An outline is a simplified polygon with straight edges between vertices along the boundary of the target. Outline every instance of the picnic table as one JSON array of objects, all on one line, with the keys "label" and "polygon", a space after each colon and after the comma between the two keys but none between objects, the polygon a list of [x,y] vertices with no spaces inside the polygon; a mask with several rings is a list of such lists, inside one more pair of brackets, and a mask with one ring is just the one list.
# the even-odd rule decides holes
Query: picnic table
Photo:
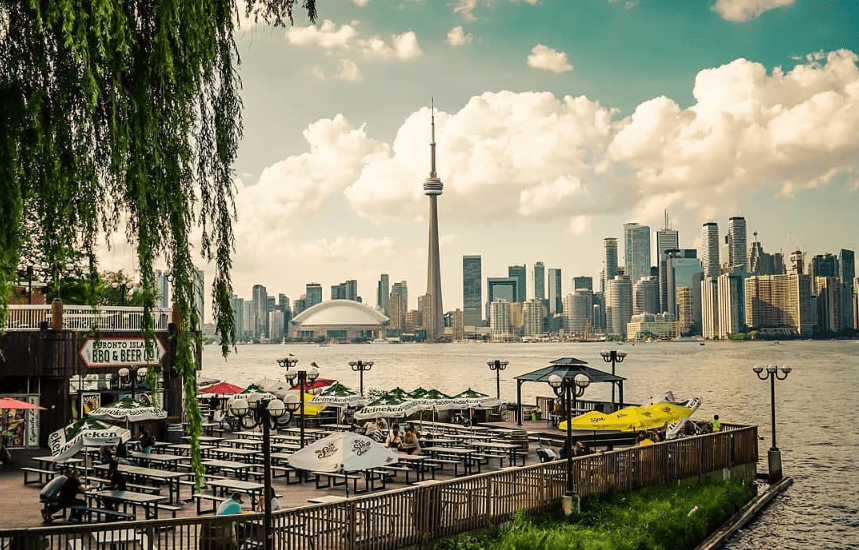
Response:
[{"label": "picnic table", "polygon": [[512,443],[476,441],[471,443],[471,445],[481,450],[499,451],[507,454],[509,465],[515,465],[516,463],[517,452],[520,448],[520,446]]},{"label": "picnic table", "polygon": [[85,532],[80,539],[70,539],[68,543],[70,550],[97,549],[109,549],[120,548],[132,550],[138,548],[149,550],[149,543],[147,534],[139,532],[134,529],[116,529],[118,530]]},{"label": "picnic table", "polygon": [[[179,455],[190,455],[191,445],[190,443],[182,443],[178,444],[171,444],[167,446],[167,449],[172,450],[174,454]],[[209,445],[200,443],[201,452],[212,446],[213,445]]]},{"label": "picnic table", "polygon": [[262,498],[264,488],[264,484],[239,480],[221,479],[208,481],[208,485],[212,487],[212,494],[215,496],[223,496],[227,493],[234,491],[246,493],[251,497],[251,508],[256,509],[257,498]]},{"label": "picnic table", "polygon": [[213,460],[205,460],[201,463],[207,468],[205,469],[215,471],[224,470],[232,471],[236,478],[247,479],[249,470],[251,465],[246,463],[233,461],[212,459]]},{"label": "picnic table", "polygon": [[179,462],[183,461],[185,457],[177,455],[161,454],[150,454],[134,451],[129,453],[129,458],[133,459],[139,464],[144,467],[159,467],[162,469],[166,469],[175,471]]},{"label": "picnic table", "polygon": [[[434,458],[451,457],[459,461],[461,460],[464,467],[464,473],[471,475],[472,469],[476,464],[479,474],[480,468],[479,462],[475,461],[473,456],[476,451],[474,448],[456,447],[438,447],[435,446],[423,448],[422,451]],[[455,476],[457,471],[455,467]]]},{"label": "picnic table", "polygon": [[[179,479],[188,475],[186,473],[147,468],[122,464],[118,464],[118,471],[134,479],[135,481],[143,483],[156,481],[168,484],[170,497],[168,502],[172,504],[176,503],[179,495]],[[98,470],[106,470],[110,467],[106,464],[102,464],[94,467]]]},{"label": "picnic table", "polygon": [[255,463],[257,458],[261,458],[259,450],[251,449],[220,447],[213,447],[208,449],[208,453],[218,458],[222,458],[228,460],[241,460],[247,463]]},{"label": "picnic table", "polygon": [[[207,444],[216,445],[225,439],[221,437],[205,436],[200,436],[199,441],[201,445],[205,443]],[[184,436],[181,438],[185,441],[190,441],[192,436]]]},{"label": "picnic table", "polygon": [[87,493],[87,498],[98,500],[106,509],[111,509],[107,504],[112,503],[122,504],[122,512],[126,512],[130,506],[132,513],[137,514],[137,508],[140,507],[144,508],[145,519],[157,519],[158,515],[158,507],[160,502],[166,500],[167,497],[159,495],[153,495],[131,491],[109,490],[103,490],[91,493]]},{"label": "picnic table", "polygon": [[80,458],[68,458],[60,460],[57,459],[53,456],[43,456],[41,457],[34,457],[33,460],[37,462],[39,468],[46,470],[60,470],[66,467],[73,466],[77,466],[83,463],[85,461]]}]

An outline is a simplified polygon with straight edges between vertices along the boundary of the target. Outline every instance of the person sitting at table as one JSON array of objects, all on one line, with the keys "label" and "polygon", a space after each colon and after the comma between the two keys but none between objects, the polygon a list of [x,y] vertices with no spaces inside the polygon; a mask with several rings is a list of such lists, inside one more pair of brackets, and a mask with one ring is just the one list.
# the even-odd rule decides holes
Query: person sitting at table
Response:
[{"label": "person sitting at table", "polygon": [[125,446],[124,442],[120,441],[116,447],[115,456],[117,461],[121,464],[130,464],[128,459],[127,450],[126,446]]},{"label": "person sitting at table", "polygon": [[[111,460],[109,466],[107,473],[107,477],[108,483],[101,488],[109,490],[126,491],[127,489],[127,485],[124,476],[118,469],[119,463],[115,460]],[[104,504],[106,508],[114,511],[118,510],[119,502],[111,499],[105,499]]]},{"label": "person sitting at table", "polygon": [[[86,501],[76,496],[86,494],[86,492],[80,480],[79,472],[75,469],[69,469],[66,473],[67,478],[60,491],[58,503],[61,508],[71,507],[76,505],[86,507]],[[69,516],[69,521],[74,522],[82,522],[83,510],[72,509]]]},{"label": "person sitting at table", "polygon": [[220,399],[216,395],[212,395],[208,402],[209,412],[209,421],[211,422],[215,421],[215,412],[219,410],[220,404]]},{"label": "person sitting at table", "polygon": [[388,435],[385,443],[387,447],[392,448],[398,448],[402,444],[402,440],[399,434],[399,423],[393,423],[391,431]]},{"label": "person sitting at table", "polygon": [[417,436],[411,427],[406,429],[405,435],[399,449],[402,452],[415,455],[420,454],[420,444]]},{"label": "person sitting at table", "polygon": [[242,496],[240,492],[233,492],[230,497],[221,502],[217,510],[216,515],[220,516],[231,515],[238,515],[242,514]]},{"label": "person sitting at table", "polygon": [[141,430],[141,435],[139,441],[142,452],[146,454],[150,454],[155,442],[154,438],[145,428]]},{"label": "person sitting at table", "polygon": [[[269,487],[269,499],[271,503],[271,511],[274,512],[280,510],[281,508],[279,501],[276,497],[276,493],[274,488]],[[257,512],[264,512],[264,506],[265,499],[259,498],[257,504]]]},{"label": "person sitting at table", "polygon": [[100,452],[100,462],[103,464],[107,464],[113,460],[113,454],[109,446],[106,445],[101,447]]}]

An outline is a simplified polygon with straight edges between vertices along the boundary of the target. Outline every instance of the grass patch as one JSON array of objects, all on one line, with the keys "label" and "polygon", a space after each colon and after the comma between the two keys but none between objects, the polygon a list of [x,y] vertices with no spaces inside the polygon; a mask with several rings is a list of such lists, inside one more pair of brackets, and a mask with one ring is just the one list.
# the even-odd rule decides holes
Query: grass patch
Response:
[{"label": "grass patch", "polygon": [[522,513],[517,514],[510,530],[497,529],[468,533],[444,539],[431,547],[440,550],[660,550],[677,550],[692,549],[751,499],[754,488],[732,481],[711,481],[693,485],[666,484],[632,492],[614,492],[584,499],[581,513],[565,517],[560,511],[533,519]]}]

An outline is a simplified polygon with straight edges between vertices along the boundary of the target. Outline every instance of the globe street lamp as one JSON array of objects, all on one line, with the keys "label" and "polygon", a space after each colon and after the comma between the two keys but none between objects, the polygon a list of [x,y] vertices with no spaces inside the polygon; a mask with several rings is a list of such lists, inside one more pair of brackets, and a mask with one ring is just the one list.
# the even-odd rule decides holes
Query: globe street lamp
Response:
[{"label": "globe street lamp", "polygon": [[[771,383],[771,407],[772,439],[772,446],[768,453],[768,461],[770,482],[774,482],[782,479],[782,471],[780,451],[777,447],[776,440],[776,423],[775,400],[775,380],[785,380],[792,369],[786,366],[781,367],[782,376],[778,373],[779,369],[777,365],[768,365],[764,367],[757,365],[752,368],[759,379],[765,381],[769,379]],[[765,370],[767,374],[763,374]]]},{"label": "globe street lamp", "polygon": [[553,374],[549,377],[548,382],[557,396],[563,399],[566,412],[566,442],[565,453],[567,465],[566,484],[567,496],[573,495],[572,471],[572,432],[571,428],[572,416],[572,412],[576,405],[576,398],[582,396],[586,388],[590,385],[591,381],[589,377],[582,373],[572,376],[566,376],[562,378],[558,374]]},{"label": "globe street lamp", "polygon": [[359,372],[360,395],[364,398],[363,381],[363,375],[365,371],[369,371],[374,364],[372,361],[368,362],[364,362],[360,360],[356,361],[348,362],[353,371]]},{"label": "globe street lamp", "polygon": [[115,290],[119,290],[120,296],[120,305],[125,307],[126,303],[126,292],[133,288],[133,284],[124,282],[121,283],[117,282],[112,282],[111,287]]},{"label": "globe street lamp", "polygon": [[271,550],[273,546],[273,536],[271,498],[272,489],[271,485],[270,448],[270,427],[272,423],[276,423],[287,411],[284,402],[279,399],[260,399],[258,396],[250,399],[240,398],[232,400],[230,404],[230,410],[232,414],[240,418],[247,416],[253,409],[255,417],[254,427],[262,423],[263,433],[263,444],[264,492],[262,497],[264,501],[264,529],[265,535],[264,550]]},{"label": "globe street lamp", "polygon": [[136,400],[136,388],[145,378],[148,370],[144,367],[129,370],[128,368],[123,367],[118,372],[121,384],[130,386],[132,400]]},{"label": "globe street lamp", "polygon": [[500,371],[505,370],[509,363],[508,361],[494,360],[492,361],[488,361],[487,364],[491,370],[496,372],[497,397],[500,401]]},{"label": "globe street lamp", "polygon": [[[614,377],[616,363],[622,363],[627,354],[626,352],[614,350],[603,350],[600,352],[604,361],[612,363],[612,374]],[[612,411],[616,410],[615,403],[615,383],[612,381]]]},{"label": "globe street lamp", "polygon": [[[315,367],[315,363],[312,363],[313,367],[309,371],[303,370],[290,370],[290,366],[285,366],[286,370],[285,377],[292,387],[298,386],[300,389],[299,409],[301,418],[300,423],[300,448],[304,448],[305,440],[305,392],[308,382],[311,384],[318,378],[319,372]],[[297,360],[290,365],[294,367]]]}]

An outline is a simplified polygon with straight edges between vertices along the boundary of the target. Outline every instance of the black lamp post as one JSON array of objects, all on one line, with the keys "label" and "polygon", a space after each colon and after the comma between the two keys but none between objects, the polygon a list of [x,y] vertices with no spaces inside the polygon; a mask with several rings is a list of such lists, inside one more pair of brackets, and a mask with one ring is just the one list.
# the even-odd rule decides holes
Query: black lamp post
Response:
[{"label": "black lamp post", "polygon": [[491,370],[496,372],[497,397],[500,401],[500,371],[505,370],[509,363],[508,361],[494,360],[492,361],[488,361],[487,364]]},{"label": "black lamp post", "polygon": [[[255,425],[262,424],[263,432],[263,443],[262,447],[263,455],[264,479],[264,529],[265,535],[264,550],[273,550],[273,536],[271,498],[272,489],[271,485],[270,448],[270,425],[275,422],[287,412],[284,402],[279,399],[258,399],[255,403]],[[240,418],[247,416],[251,411],[252,406],[247,399],[239,398],[231,401],[230,406],[231,413]]]},{"label": "black lamp post", "polygon": [[[627,354],[626,352],[614,350],[603,350],[600,352],[604,361],[612,364],[612,374],[614,377],[616,363],[622,363]],[[612,411],[616,410],[615,401],[615,384],[613,380],[612,385]]]},{"label": "black lamp post", "polygon": [[32,285],[33,279],[34,269],[32,265],[28,265],[26,269],[28,280],[28,304],[32,306]]},{"label": "black lamp post", "polygon": [[567,414],[566,423],[566,436],[565,451],[567,471],[566,475],[567,493],[568,496],[573,494],[572,471],[572,432],[571,428],[572,412],[576,405],[576,398],[582,396],[585,390],[590,384],[591,380],[587,375],[580,373],[574,376],[565,376],[563,378],[556,374],[550,376],[548,382],[557,396],[563,398]]},{"label": "black lamp post", "polygon": [[365,371],[369,371],[374,364],[372,361],[366,362],[360,360],[356,361],[348,362],[353,371],[359,372],[359,376],[360,394],[362,398],[364,396],[363,385],[363,375]]},{"label": "black lamp post", "polygon": [[140,382],[145,378],[147,372],[145,366],[138,369],[130,369],[123,367],[118,372],[121,384],[128,384],[130,387],[132,400],[135,400],[136,396],[136,388]]},{"label": "black lamp post", "polygon": [[126,303],[126,292],[132,289],[134,285],[124,282],[121,283],[115,282],[111,284],[112,288],[119,290],[120,294],[120,305],[125,307]]},{"label": "black lamp post", "polygon": [[[290,367],[294,367],[297,362],[297,358],[283,368],[286,368],[285,379],[294,387],[297,385],[300,389],[300,397],[298,405],[301,417],[300,422],[300,448],[303,448],[305,443],[305,410],[304,403],[305,391],[308,382],[312,384],[319,376],[315,363],[311,363],[312,367],[309,371],[303,370],[290,370]],[[295,406],[291,399],[286,405],[289,407]]]},{"label": "black lamp post", "polygon": [[[779,367],[776,365],[769,365],[765,367],[756,365],[753,369],[759,379],[765,381],[769,379],[771,383],[771,406],[772,438],[772,446],[768,453],[768,461],[770,482],[774,482],[782,479],[782,471],[780,451],[777,446],[776,441],[776,423],[775,400],[775,380],[785,380],[792,369],[786,366],[781,367],[781,373],[784,375],[779,375]],[[767,374],[763,374],[765,370]]]}]

